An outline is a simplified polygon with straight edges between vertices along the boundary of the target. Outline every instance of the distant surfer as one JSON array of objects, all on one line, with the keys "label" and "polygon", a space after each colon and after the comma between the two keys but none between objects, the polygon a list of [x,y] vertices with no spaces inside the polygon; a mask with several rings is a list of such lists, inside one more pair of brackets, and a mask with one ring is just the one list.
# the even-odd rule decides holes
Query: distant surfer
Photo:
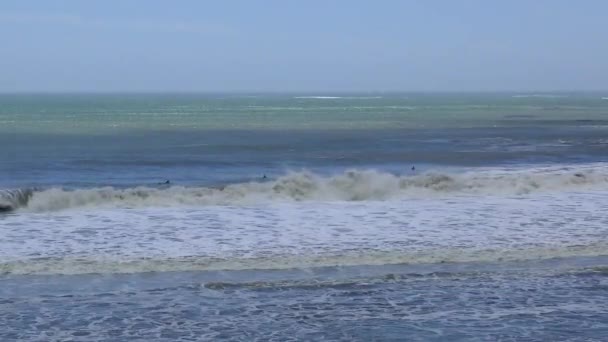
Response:
[{"label": "distant surfer", "polygon": [[165,182],[159,183],[157,184],[160,185],[169,185],[170,184],[170,180],[166,180]]},{"label": "distant surfer", "polygon": [[262,179],[267,179],[266,173],[265,175],[264,173]]},{"label": "distant surfer", "polygon": [[416,170],[415,166],[412,166],[411,169],[413,171],[415,171]]}]

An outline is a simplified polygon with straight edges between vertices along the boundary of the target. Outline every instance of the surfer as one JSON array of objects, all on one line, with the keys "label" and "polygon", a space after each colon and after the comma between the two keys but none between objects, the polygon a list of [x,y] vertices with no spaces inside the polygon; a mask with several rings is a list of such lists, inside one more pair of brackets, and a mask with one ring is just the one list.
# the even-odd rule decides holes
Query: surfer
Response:
[{"label": "surfer", "polygon": [[266,173],[265,175],[264,173],[262,179],[267,179]]},{"label": "surfer", "polygon": [[412,166],[411,169],[413,171],[415,171],[416,170],[415,166]]}]

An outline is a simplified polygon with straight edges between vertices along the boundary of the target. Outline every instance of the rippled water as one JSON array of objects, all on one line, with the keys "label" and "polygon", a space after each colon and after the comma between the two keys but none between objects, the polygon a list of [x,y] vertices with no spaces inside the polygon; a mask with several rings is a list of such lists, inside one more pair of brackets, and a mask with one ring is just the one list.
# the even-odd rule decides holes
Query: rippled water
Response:
[{"label": "rippled water", "polygon": [[602,260],[548,263],[544,265],[519,264],[519,269],[503,265],[486,265],[485,270],[461,269],[455,266],[433,271],[438,266],[418,267],[425,273],[410,273],[407,267],[382,269],[358,268],[351,270],[339,268],[292,272],[192,273],[154,273],[136,276],[126,275],[47,277],[28,277],[28,283],[10,279],[0,293],[11,296],[1,302],[5,309],[0,315],[0,321],[4,328],[0,334],[3,339],[103,341],[122,340],[189,340],[193,339],[268,340],[442,340],[561,340],[602,341],[608,328],[607,296],[608,274],[605,268],[581,267],[587,263],[606,263]]}]

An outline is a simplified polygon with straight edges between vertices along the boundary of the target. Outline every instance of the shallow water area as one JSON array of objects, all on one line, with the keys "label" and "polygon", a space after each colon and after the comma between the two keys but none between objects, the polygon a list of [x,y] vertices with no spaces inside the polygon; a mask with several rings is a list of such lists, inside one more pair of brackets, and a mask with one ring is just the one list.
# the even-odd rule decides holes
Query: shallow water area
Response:
[{"label": "shallow water area", "polygon": [[282,268],[371,264],[545,258],[575,255],[594,255],[603,251],[607,220],[608,192],[599,191],[580,193],[540,194],[507,197],[497,196],[454,196],[450,197],[385,201],[281,203],[243,207],[236,206],[112,209],[80,208],[55,212],[31,213],[26,212],[4,217],[1,227],[4,238],[0,244],[4,273],[54,273],[114,272],[158,271],[201,269]]},{"label": "shallow water area", "polygon": [[6,328],[0,333],[4,339],[51,340],[84,340],[107,341],[125,338],[135,340],[153,339],[163,341],[201,339],[264,340],[272,339],[289,340],[367,340],[371,339],[398,340],[405,338],[420,341],[507,339],[527,340],[560,339],[601,341],[606,332],[608,277],[607,267],[593,266],[607,261],[597,258],[575,258],[516,264],[468,264],[330,268],[284,271],[178,272],[123,275],[35,276],[18,276],[7,279],[1,295],[10,294],[2,303],[7,310],[0,313],[0,320]]},{"label": "shallow water area", "polygon": [[8,328],[1,333],[7,339],[109,340],[122,339],[188,340],[192,338],[364,340],[375,339],[454,340],[511,338],[537,340],[548,337],[576,339],[580,334],[599,341],[606,332],[608,278],[606,246],[601,239],[606,235],[608,191],[513,196],[457,196],[389,201],[280,203],[245,207],[232,206],[114,209],[78,208],[54,212],[20,213],[3,218],[2,231],[3,288],[0,293],[6,311],[0,318]]}]

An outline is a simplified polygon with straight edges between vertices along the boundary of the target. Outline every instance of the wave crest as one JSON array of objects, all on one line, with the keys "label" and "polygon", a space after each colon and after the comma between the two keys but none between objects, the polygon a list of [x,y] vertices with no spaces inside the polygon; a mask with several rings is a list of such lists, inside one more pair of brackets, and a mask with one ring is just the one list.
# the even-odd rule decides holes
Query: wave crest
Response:
[{"label": "wave crest", "polygon": [[10,192],[4,191],[2,197],[3,201],[17,208],[34,211],[50,211],[81,207],[143,207],[166,206],[249,205],[273,202],[316,201],[349,201],[386,200],[412,197],[421,198],[432,196],[463,195],[520,195],[535,192],[560,191],[571,191],[608,188],[608,172],[597,167],[576,171],[563,169],[557,170],[534,170],[499,172],[473,172],[457,174],[435,173],[402,176],[373,170],[351,170],[335,176],[324,176],[308,172],[298,172],[290,173],[273,181],[238,183],[220,187],[187,187],[175,186],[167,188],[139,187],[124,189],[118,189],[110,187],[70,190],[59,188],[52,188],[44,190],[19,190]]},{"label": "wave crest", "polygon": [[36,189],[16,189],[12,190],[0,190],[0,211],[11,211],[17,208],[27,205],[33,194]]}]

